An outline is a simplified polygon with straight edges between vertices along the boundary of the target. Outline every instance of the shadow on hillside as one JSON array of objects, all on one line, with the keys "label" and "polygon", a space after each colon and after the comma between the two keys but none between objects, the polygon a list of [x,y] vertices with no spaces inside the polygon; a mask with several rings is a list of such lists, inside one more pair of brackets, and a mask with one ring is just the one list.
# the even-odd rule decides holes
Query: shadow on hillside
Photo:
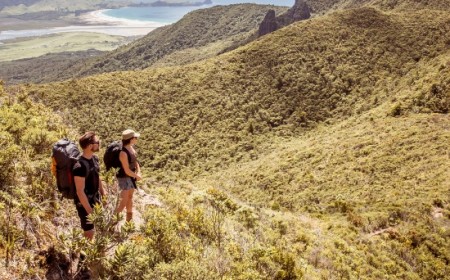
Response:
[{"label": "shadow on hillside", "polygon": [[45,275],[45,279],[50,280],[87,280],[92,279],[91,274],[87,269],[78,269],[79,259],[74,255],[72,256],[72,260],[70,260],[68,255],[62,253],[57,251],[53,246],[48,251],[41,253],[45,255],[46,261],[47,271]]}]

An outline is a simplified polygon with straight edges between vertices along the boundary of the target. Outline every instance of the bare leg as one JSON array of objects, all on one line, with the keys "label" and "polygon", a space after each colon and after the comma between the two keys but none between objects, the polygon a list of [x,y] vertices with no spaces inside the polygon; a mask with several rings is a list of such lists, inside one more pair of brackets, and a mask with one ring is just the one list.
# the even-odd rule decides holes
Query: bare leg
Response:
[{"label": "bare leg", "polygon": [[91,230],[87,231],[84,231],[84,235],[86,239],[91,240],[92,240],[94,236],[95,230]]},{"label": "bare leg", "polygon": [[115,212],[118,213],[122,212],[125,207],[127,206],[129,197],[129,191],[131,190],[122,190],[120,194],[120,202]]},{"label": "bare leg", "polygon": [[126,219],[128,221],[132,220],[133,206],[133,199],[134,189],[130,189],[128,195],[128,200],[126,206],[126,210],[127,214]]}]

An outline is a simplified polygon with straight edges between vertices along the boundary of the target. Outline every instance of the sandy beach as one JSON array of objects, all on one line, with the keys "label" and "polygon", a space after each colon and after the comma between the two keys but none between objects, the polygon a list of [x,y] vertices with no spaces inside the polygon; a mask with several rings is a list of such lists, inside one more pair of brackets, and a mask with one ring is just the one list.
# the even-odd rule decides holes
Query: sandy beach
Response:
[{"label": "sandy beach", "polygon": [[150,28],[154,28],[162,26],[163,24],[158,22],[150,21],[131,20],[118,18],[109,16],[104,13],[106,9],[100,10],[90,12],[83,14],[78,17],[81,21],[88,24],[101,25],[110,25],[123,27]]},{"label": "sandy beach", "polygon": [[148,21],[129,20],[111,17],[104,14],[104,10],[96,10],[98,11],[89,12],[81,15],[76,18],[76,20],[80,25],[74,25],[34,29],[16,30],[5,30],[0,32],[0,41],[26,37],[30,37],[46,35],[64,32],[89,32],[120,36],[142,36],[147,34],[156,28],[163,26],[165,24],[156,22]]}]

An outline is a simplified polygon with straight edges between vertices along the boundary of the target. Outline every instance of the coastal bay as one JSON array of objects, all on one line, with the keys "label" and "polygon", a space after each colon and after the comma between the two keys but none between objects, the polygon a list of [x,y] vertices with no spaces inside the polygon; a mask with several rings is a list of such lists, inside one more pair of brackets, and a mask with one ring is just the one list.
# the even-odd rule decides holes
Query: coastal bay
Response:
[{"label": "coastal bay", "polygon": [[2,30],[0,33],[0,61],[9,61],[40,56],[49,53],[80,51],[91,49],[95,49],[101,51],[110,51],[137,38],[147,34],[156,28],[165,25],[157,22],[130,20],[116,18],[105,15],[103,9],[82,14],[79,17],[56,20],[23,21],[1,18],[0,22],[10,22],[1,26],[13,26],[14,23],[20,23],[22,27],[30,27],[30,29],[15,30]]},{"label": "coastal bay", "polygon": [[[283,0],[279,1],[267,0],[251,0],[247,1],[237,0],[215,0],[212,4],[200,5],[183,5],[131,7],[126,7],[115,9],[105,9],[93,11],[72,13],[44,12],[31,16],[28,20],[26,15],[18,16],[11,16],[0,13],[0,61],[10,61],[18,59],[34,57],[49,53],[55,53],[63,51],[75,51],[93,49],[104,51],[112,50],[130,41],[143,36],[159,27],[176,22],[189,12],[202,8],[207,8],[217,5],[225,5],[249,2],[260,4],[291,5],[295,0]],[[63,40],[69,40],[66,44]]]}]

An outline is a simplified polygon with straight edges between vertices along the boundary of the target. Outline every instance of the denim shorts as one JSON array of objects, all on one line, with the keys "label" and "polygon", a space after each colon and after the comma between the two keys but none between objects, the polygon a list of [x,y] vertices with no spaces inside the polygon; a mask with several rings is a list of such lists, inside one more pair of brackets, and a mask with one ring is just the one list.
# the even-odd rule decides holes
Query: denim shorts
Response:
[{"label": "denim shorts", "polygon": [[132,178],[130,177],[118,177],[118,183],[120,190],[128,190],[136,188],[136,187],[134,183]]}]

